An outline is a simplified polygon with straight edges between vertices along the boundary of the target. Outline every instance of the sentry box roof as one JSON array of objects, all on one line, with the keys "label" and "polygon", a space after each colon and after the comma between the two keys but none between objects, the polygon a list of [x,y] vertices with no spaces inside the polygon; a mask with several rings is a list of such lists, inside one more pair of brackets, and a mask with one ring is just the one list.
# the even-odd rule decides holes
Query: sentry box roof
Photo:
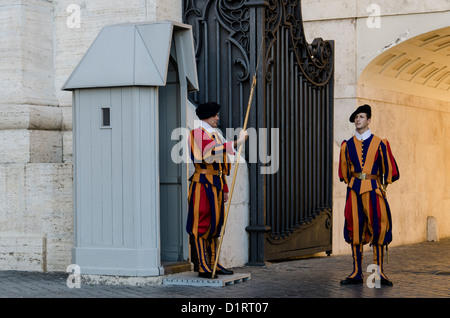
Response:
[{"label": "sentry box roof", "polygon": [[[104,27],[61,89],[70,90],[87,88],[134,86],[166,86],[169,61],[171,55],[184,70],[189,90],[198,90],[197,74],[193,39],[191,26],[184,24],[167,21],[159,22],[131,24],[119,24]],[[180,44],[177,51],[172,47],[176,43]]]}]

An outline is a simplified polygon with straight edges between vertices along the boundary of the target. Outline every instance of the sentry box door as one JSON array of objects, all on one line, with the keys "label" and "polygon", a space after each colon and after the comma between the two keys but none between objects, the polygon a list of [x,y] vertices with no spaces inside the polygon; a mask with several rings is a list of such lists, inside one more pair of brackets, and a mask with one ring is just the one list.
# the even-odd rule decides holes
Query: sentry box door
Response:
[{"label": "sentry box door", "polygon": [[183,189],[182,177],[183,165],[176,162],[171,158],[171,151],[178,141],[171,139],[172,132],[181,126],[181,116],[178,74],[174,60],[172,58],[169,66],[168,81],[165,87],[159,87],[159,136],[160,144],[159,148],[160,176],[160,226],[161,248],[161,262],[185,261],[187,255],[183,256],[183,237],[185,236],[183,214],[183,200],[186,189]]}]

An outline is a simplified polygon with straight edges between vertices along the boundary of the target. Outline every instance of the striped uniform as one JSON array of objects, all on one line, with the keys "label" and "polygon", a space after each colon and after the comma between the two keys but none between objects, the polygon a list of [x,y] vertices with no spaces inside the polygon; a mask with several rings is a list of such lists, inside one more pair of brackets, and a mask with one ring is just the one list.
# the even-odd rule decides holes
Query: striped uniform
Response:
[{"label": "striped uniform", "polygon": [[[224,219],[224,206],[223,193],[228,193],[228,188],[225,175],[229,175],[230,167],[228,153],[234,154],[233,142],[223,143],[217,133],[210,133],[203,128],[196,128],[190,132],[189,143],[192,161],[194,161],[195,171],[190,180],[188,204],[189,208],[186,229],[189,234],[194,236],[199,264],[199,270],[202,272],[212,272],[212,260],[215,256],[216,240],[220,234]],[[218,264],[219,269],[223,267]]]},{"label": "striped uniform", "polygon": [[393,285],[383,272],[383,246],[387,246],[392,240],[392,222],[390,209],[384,192],[387,185],[399,179],[399,171],[388,141],[375,136],[369,132],[370,136],[362,141],[355,137],[342,143],[340,153],[339,178],[348,185],[344,212],[345,216],[344,235],[345,240],[352,245],[353,271],[341,284],[350,282],[357,283],[362,283],[363,279],[362,263],[363,253],[363,245],[369,243],[373,244],[374,263],[379,266],[382,284]]},{"label": "striped uniform", "polygon": [[399,179],[399,172],[397,164],[392,154],[389,142],[371,134],[366,140],[358,140],[356,136],[342,143],[340,153],[339,178],[348,185],[345,208],[345,218],[344,235],[346,242],[356,245],[371,243],[377,245],[388,245],[392,240],[392,225],[391,214],[386,197],[382,190],[382,184],[387,185]]}]

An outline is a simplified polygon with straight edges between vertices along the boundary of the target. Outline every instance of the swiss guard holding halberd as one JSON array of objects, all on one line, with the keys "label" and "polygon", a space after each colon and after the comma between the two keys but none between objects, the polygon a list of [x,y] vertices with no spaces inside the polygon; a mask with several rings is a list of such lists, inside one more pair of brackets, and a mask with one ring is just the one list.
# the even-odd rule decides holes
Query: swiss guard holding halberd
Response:
[{"label": "swiss guard holding halberd", "polygon": [[387,185],[399,179],[399,171],[388,141],[372,134],[368,126],[371,120],[371,108],[368,104],[359,107],[350,117],[350,122],[354,123],[356,130],[354,137],[342,143],[340,152],[339,173],[339,178],[348,185],[344,212],[345,216],[344,236],[347,243],[351,244],[353,260],[353,271],[346,279],[341,281],[342,285],[363,283],[362,261],[363,245],[369,243],[373,246],[373,255],[374,263],[379,266],[380,274],[380,281],[382,285],[392,286],[393,284],[383,272],[384,249],[392,240],[392,224],[391,213],[386,196],[386,189]]},{"label": "swiss guard holding halberd", "polygon": [[[242,130],[237,140],[229,142],[224,142],[217,132],[220,106],[215,101],[198,105],[195,112],[201,121],[201,126],[191,131],[189,141],[191,157],[195,167],[195,171],[190,179],[188,203],[189,208],[186,229],[189,234],[193,236],[199,264],[199,277],[213,278],[213,266],[215,262],[218,245],[218,240],[224,220],[224,202],[228,202],[228,187],[225,176],[229,175],[230,167],[228,153],[234,155],[234,147],[245,142],[248,135],[246,131]],[[217,262],[217,274],[229,275],[234,273]]]}]

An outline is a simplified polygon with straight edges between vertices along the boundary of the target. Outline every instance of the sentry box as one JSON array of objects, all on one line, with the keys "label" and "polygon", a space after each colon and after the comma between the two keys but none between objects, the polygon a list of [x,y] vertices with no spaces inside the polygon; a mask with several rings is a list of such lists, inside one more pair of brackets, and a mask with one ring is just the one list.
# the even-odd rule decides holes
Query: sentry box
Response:
[{"label": "sentry box", "polygon": [[186,105],[188,92],[198,90],[198,83],[193,38],[191,26],[168,21],[151,23],[111,25],[103,28],[62,88],[73,92],[74,174],[74,246],[72,250],[72,262],[80,266],[81,274],[137,276],[158,276],[163,274],[162,262],[181,262],[188,259],[189,243],[184,231],[187,206],[187,166],[171,161],[171,149],[177,141],[171,140],[171,133],[175,128],[186,127]]}]

